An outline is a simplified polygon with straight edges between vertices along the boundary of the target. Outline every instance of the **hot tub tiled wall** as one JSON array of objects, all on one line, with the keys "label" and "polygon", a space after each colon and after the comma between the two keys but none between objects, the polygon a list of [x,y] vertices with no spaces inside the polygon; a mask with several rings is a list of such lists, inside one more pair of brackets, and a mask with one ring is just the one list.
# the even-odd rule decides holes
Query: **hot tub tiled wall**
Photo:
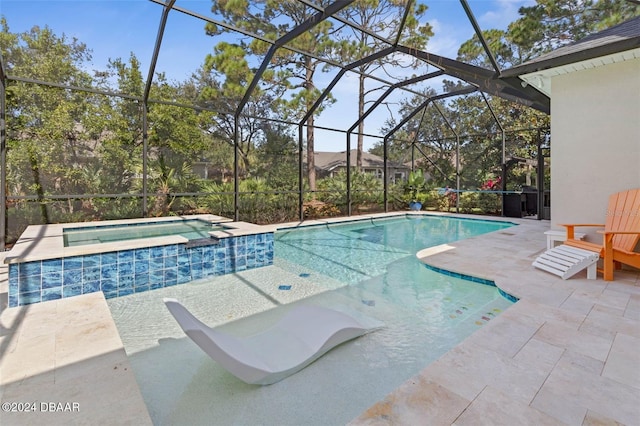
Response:
[{"label": "hot tub tiled wall", "polygon": [[273,233],[260,234],[223,238],[218,244],[187,248],[185,244],[177,244],[104,253],[9,264],[9,306],[12,307],[69,297],[103,290],[106,299],[180,284],[212,275],[221,275],[273,264],[274,242]]}]

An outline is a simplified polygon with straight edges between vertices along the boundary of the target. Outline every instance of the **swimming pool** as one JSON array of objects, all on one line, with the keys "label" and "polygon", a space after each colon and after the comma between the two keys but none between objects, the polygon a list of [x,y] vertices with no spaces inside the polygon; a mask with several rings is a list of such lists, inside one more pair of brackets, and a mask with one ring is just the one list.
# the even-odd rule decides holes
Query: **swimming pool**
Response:
[{"label": "swimming pool", "polygon": [[171,235],[179,235],[191,240],[210,237],[210,232],[224,229],[224,226],[197,219],[181,219],[169,221],[149,221],[138,223],[111,225],[98,225],[90,227],[85,226],[81,227],[65,228],[63,232],[64,246],[69,247],[93,244],[98,244]]},{"label": "swimming pool", "polygon": [[[148,293],[109,300],[110,307],[152,418],[155,424],[285,424],[330,425],[347,423],[513,304],[488,282],[474,282],[430,270],[414,256],[419,249],[506,228],[510,223],[446,218],[403,216],[396,218],[276,231],[274,265]],[[216,364],[185,336],[162,304],[162,297],[176,297],[205,323],[222,327],[239,334],[248,334],[265,326],[289,303],[308,303],[354,310],[385,323],[384,328],[336,348],[300,372],[276,384],[263,387],[244,384]]]},{"label": "swimming pool", "polygon": [[[273,230],[241,222],[232,223],[228,219],[211,215],[196,215],[179,218],[139,219],[86,223],[38,225],[28,227],[3,261],[9,265],[8,303],[10,307],[25,305],[101,291],[108,299],[182,284],[208,276],[222,275],[273,264]],[[65,230],[74,229],[83,234],[75,240],[85,244],[64,246]],[[113,236],[103,237],[112,231],[119,235],[118,241],[109,241]],[[214,226],[225,228],[216,233]],[[99,243],[88,243],[97,239],[104,239]],[[152,236],[157,231],[163,232],[161,236]],[[100,233],[100,237],[91,235],[94,231]],[[140,238],[139,228],[145,236]]]}]

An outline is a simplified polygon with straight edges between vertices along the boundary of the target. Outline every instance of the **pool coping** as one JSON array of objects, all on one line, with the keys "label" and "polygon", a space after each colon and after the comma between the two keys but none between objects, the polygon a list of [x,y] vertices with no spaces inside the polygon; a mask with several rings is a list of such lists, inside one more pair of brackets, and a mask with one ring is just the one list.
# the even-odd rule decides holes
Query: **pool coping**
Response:
[{"label": "pool coping", "polygon": [[240,222],[235,222],[231,219],[219,216],[207,214],[199,215],[171,216],[167,217],[126,219],[94,222],[82,222],[40,225],[31,225],[26,229],[12,248],[6,255],[4,263],[8,264],[92,254],[156,246],[178,244],[186,244],[188,239],[178,235],[129,240],[108,243],[84,245],[68,247],[64,247],[63,234],[65,228],[87,228],[94,227],[98,224],[109,225],[121,225],[141,223],[150,221],[159,222],[166,222],[180,220],[196,219],[216,223],[222,223],[229,228],[227,232],[214,231],[215,238],[223,238],[237,234],[245,235],[257,225]]}]

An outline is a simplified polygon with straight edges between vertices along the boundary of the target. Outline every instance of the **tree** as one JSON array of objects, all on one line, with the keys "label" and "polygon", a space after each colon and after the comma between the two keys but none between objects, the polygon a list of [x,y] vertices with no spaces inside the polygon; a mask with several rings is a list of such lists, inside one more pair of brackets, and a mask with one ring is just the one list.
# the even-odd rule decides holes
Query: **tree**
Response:
[{"label": "tree", "polygon": [[[7,130],[9,195],[37,195],[40,209],[40,220],[46,224],[52,219],[43,198],[49,194],[61,193],[65,194],[76,189],[79,184],[77,170],[83,148],[82,141],[89,137],[85,124],[91,115],[88,99],[91,95],[36,84],[12,82],[7,87]],[[76,39],[69,40],[63,35],[58,37],[47,27],[42,28],[37,26],[21,34],[11,34],[6,20],[1,18],[2,34],[0,38],[0,47],[7,66],[7,73],[54,83],[87,87],[91,85],[91,77],[81,69],[83,63],[91,59],[90,50]],[[68,210],[73,212],[73,205],[69,200]]]},{"label": "tree", "polygon": [[265,139],[257,148],[257,160],[256,176],[265,179],[271,187],[283,190],[297,190],[298,156],[297,143],[290,131],[286,126],[276,123],[267,123],[264,128]]},{"label": "tree", "polygon": [[214,50],[215,55],[207,55],[204,65],[194,76],[192,80],[199,92],[196,104],[217,112],[213,113],[201,114],[201,126],[213,139],[224,141],[232,147],[237,146],[241,162],[239,166],[240,174],[246,176],[250,171],[252,157],[256,139],[259,139],[264,119],[270,117],[276,92],[257,87],[254,94],[244,107],[243,112],[238,118],[238,127],[237,144],[236,137],[235,112],[244,94],[245,89],[253,79],[253,73],[244,57],[245,53],[244,49],[240,46],[222,42],[217,45]]},{"label": "tree", "polygon": [[[139,101],[118,97],[102,97],[99,113],[102,126],[104,130],[100,136],[100,142],[96,150],[97,155],[96,160],[101,164],[103,171],[103,180],[98,191],[106,193],[126,193],[130,191],[136,176],[141,171],[142,159],[142,147],[143,143],[142,132],[143,105]],[[144,89],[144,82],[140,68],[140,62],[132,52],[127,63],[120,58],[110,59],[107,72],[100,77],[99,86],[111,90],[109,79],[115,78],[118,92],[138,97],[142,97]]]},{"label": "tree", "polygon": [[[298,51],[280,48],[276,52],[267,71],[262,75],[261,86],[256,88],[253,99],[257,99],[268,90],[276,94],[253,111],[262,116],[269,110],[268,106],[278,109],[285,119],[292,118],[301,118],[310,108],[320,94],[314,83],[314,76],[320,61],[301,52],[326,52],[332,48],[333,42],[329,36],[332,26],[330,21],[324,20],[289,43]],[[317,13],[300,2],[265,0],[252,2],[224,0],[213,2],[212,12],[221,15],[226,21],[237,27],[248,30],[268,40],[276,40]],[[208,69],[218,72],[224,79],[222,90],[228,100],[237,99],[244,94],[246,83],[252,81],[254,74],[250,69],[247,55],[257,63],[261,63],[272,44],[261,39],[253,38],[236,44],[221,42],[216,45],[215,54],[207,58]],[[307,120],[307,163],[309,188],[314,192],[316,184],[314,160],[314,115]],[[218,35],[222,33],[215,25],[210,23],[205,27],[208,35]],[[285,93],[291,96],[287,100],[284,96]],[[322,1],[321,7],[329,3]],[[321,113],[322,107],[316,113]]]},{"label": "tree", "polygon": [[[406,1],[388,0],[358,0],[354,6],[346,11],[347,18],[366,30],[390,39],[398,38],[400,43],[422,51],[427,43],[429,37],[433,35],[432,28],[428,23],[421,24],[420,20],[427,11],[427,6],[414,1],[405,21],[402,21],[406,6]],[[388,46],[385,42],[362,31],[349,27],[350,31],[346,37],[338,37],[340,48],[335,51],[341,55],[336,59],[343,63],[349,63],[367,56]],[[358,118],[365,113],[366,98],[368,94],[383,89],[379,87],[367,90],[365,86],[365,74],[370,74],[380,70],[387,74],[390,67],[399,68],[415,67],[420,62],[413,58],[408,64],[396,54],[358,66]],[[356,167],[361,170],[364,135],[364,120],[358,124],[357,156]]]},{"label": "tree", "polygon": [[[481,32],[494,58],[501,69],[517,65],[529,59],[530,53],[524,51],[516,44],[511,39],[508,33],[504,31],[496,29],[492,29]],[[468,63],[488,69],[493,69],[488,56],[479,40],[478,36],[475,34],[472,38],[464,42],[459,48],[457,60]]]},{"label": "tree", "polygon": [[[445,115],[450,122],[455,123],[457,115],[442,101],[433,101],[420,111],[394,135],[394,139],[390,139],[388,150],[389,150],[391,159],[404,163],[414,158],[416,167],[420,168],[427,172],[429,177],[445,185],[450,184],[449,179],[454,176],[455,154],[455,135],[451,130],[439,110]],[[423,91],[423,95],[415,95],[409,99],[401,101],[399,111],[400,117],[405,117],[414,111],[428,98],[436,95],[436,91],[430,88]],[[384,124],[383,132],[388,132],[397,125],[395,120],[391,119]],[[382,156],[382,144],[378,143],[371,152]]]},{"label": "tree", "polygon": [[624,0],[536,0],[535,6],[521,7],[518,12],[522,17],[510,24],[508,29],[509,37],[519,46],[526,51],[530,51],[532,57],[552,50],[563,45],[579,40],[590,34],[594,33],[640,15],[640,6],[635,2]]}]

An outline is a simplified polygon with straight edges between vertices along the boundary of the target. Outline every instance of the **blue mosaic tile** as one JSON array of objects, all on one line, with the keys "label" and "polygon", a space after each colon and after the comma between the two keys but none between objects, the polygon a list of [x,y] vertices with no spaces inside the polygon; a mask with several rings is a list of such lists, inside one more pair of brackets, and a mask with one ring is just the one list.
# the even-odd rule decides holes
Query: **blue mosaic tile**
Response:
[{"label": "blue mosaic tile", "polygon": [[135,261],[140,261],[144,260],[148,261],[150,258],[150,249],[148,248],[140,248],[135,250],[134,257]]},{"label": "blue mosaic tile", "polygon": [[17,294],[19,290],[18,291],[19,288],[18,279],[16,278],[9,280],[9,295],[13,294]]},{"label": "blue mosaic tile", "polygon": [[63,258],[63,268],[65,271],[69,270],[82,269],[83,265],[82,258],[82,256],[75,256],[71,257],[67,257]]},{"label": "blue mosaic tile", "polygon": [[161,270],[152,270],[149,275],[149,281],[151,285],[158,284],[163,285],[164,283],[164,275],[163,270],[159,269]]},{"label": "blue mosaic tile", "polygon": [[177,267],[177,255],[171,255],[164,258],[164,267],[165,269]]},{"label": "blue mosaic tile", "polygon": [[117,293],[117,296],[120,297],[129,295],[134,293],[134,289],[132,288],[125,288],[123,289],[119,289]]},{"label": "blue mosaic tile", "polygon": [[216,249],[212,247],[206,247],[203,251],[202,261],[203,263],[208,262],[213,262],[215,258]]},{"label": "blue mosaic tile", "polygon": [[519,298],[512,295],[506,292],[499,288],[498,289],[499,293],[505,298],[510,301],[514,303],[519,301]]},{"label": "blue mosaic tile", "polygon": [[70,297],[77,296],[82,294],[82,285],[83,284],[79,283],[78,284],[70,285],[66,286],[68,285],[63,286],[63,297]]},{"label": "blue mosaic tile", "polygon": [[132,276],[125,276],[127,277],[123,277],[119,278],[117,286],[118,291],[123,290],[121,289],[133,288],[134,286],[134,277]]},{"label": "blue mosaic tile", "polygon": [[204,276],[203,268],[202,268],[200,264],[200,267],[194,266],[191,270],[191,275],[193,280],[197,280],[203,278]]},{"label": "blue mosaic tile", "polygon": [[56,300],[62,298],[62,290],[63,288],[64,287],[60,286],[58,287],[43,289],[42,294],[42,301]]},{"label": "blue mosaic tile", "polygon": [[177,257],[177,265],[180,266],[189,266],[191,262],[189,258],[189,254],[185,253],[181,254],[180,253]]},{"label": "blue mosaic tile", "polygon": [[101,288],[102,290],[105,294],[113,292],[115,293],[117,290],[117,280],[114,278],[110,278],[112,279],[101,280]]},{"label": "blue mosaic tile", "polygon": [[118,297],[118,295],[117,291],[111,291],[107,292],[103,291],[104,295],[106,299],[110,299],[113,298]]},{"label": "blue mosaic tile", "polygon": [[83,284],[82,293],[85,294],[100,291],[100,281],[84,281]]},{"label": "blue mosaic tile", "polygon": [[165,284],[166,286],[166,281],[173,280],[171,281],[175,280],[177,283],[177,275],[178,277],[177,271],[177,267],[173,268],[164,270],[164,276]]},{"label": "blue mosaic tile", "polygon": [[202,263],[204,257],[202,251],[193,251],[192,253],[191,251],[190,262],[193,264]]},{"label": "blue mosaic tile", "polygon": [[177,256],[178,252],[178,246],[176,245],[167,245],[169,246],[165,246],[165,253],[164,255],[165,257],[170,256]]},{"label": "blue mosaic tile", "polygon": [[92,255],[87,255],[83,256],[83,268],[87,269],[85,268],[99,267],[101,263],[101,256],[98,254],[94,254]]},{"label": "blue mosaic tile", "polygon": [[149,266],[151,271],[158,270],[160,270],[164,268],[164,257],[152,257],[150,261]]},{"label": "blue mosaic tile", "polygon": [[217,276],[224,275],[225,273],[225,263],[224,261],[222,262],[218,262],[214,265],[213,274]]},{"label": "blue mosaic tile", "polygon": [[144,273],[148,273],[149,271],[149,260],[136,260],[134,263],[134,273],[139,274]]},{"label": "blue mosaic tile", "polygon": [[22,294],[25,293],[29,293],[35,291],[41,291],[41,275],[36,275],[34,276],[28,276],[20,278],[18,284],[18,292]]},{"label": "blue mosaic tile", "polygon": [[203,262],[202,267],[202,272],[204,276],[209,276],[215,273],[215,264],[212,262]]},{"label": "blue mosaic tile", "polygon": [[99,281],[101,277],[101,271],[100,267],[95,266],[97,267],[94,267],[84,268],[83,273],[83,282],[90,281]]},{"label": "blue mosaic tile", "polygon": [[62,274],[59,270],[58,272],[43,273],[42,278],[42,289],[48,289],[56,287],[61,287],[63,284]]},{"label": "blue mosaic tile", "polygon": [[256,241],[256,235],[254,234],[250,235],[248,235],[244,237],[245,239],[245,243],[248,245],[246,246],[255,245]]},{"label": "blue mosaic tile", "polygon": [[36,291],[28,293],[22,294],[19,297],[19,305],[25,305],[42,302],[42,300],[40,291]]},{"label": "blue mosaic tile", "polygon": [[17,280],[19,276],[19,264],[9,264],[9,279],[12,280]]},{"label": "blue mosaic tile", "polygon": [[217,261],[224,261],[224,260],[227,256],[226,249],[222,248],[223,249],[216,249],[214,255],[214,259]]},{"label": "blue mosaic tile", "polygon": [[133,262],[134,258],[134,250],[123,250],[125,251],[121,251],[117,252],[117,260],[119,264],[129,262]]},{"label": "blue mosaic tile", "polygon": [[118,264],[118,277],[128,276],[133,275],[134,271],[133,265],[133,261],[127,261],[119,263]]},{"label": "blue mosaic tile", "polygon": [[74,269],[72,270],[64,270],[63,275],[63,285],[65,286],[77,284],[81,284],[82,282],[82,269]]},{"label": "blue mosaic tile", "polygon": [[134,292],[137,293],[145,292],[150,290],[150,287],[147,283],[147,285],[141,286],[135,286],[134,288]]},{"label": "blue mosaic tile", "polygon": [[221,239],[217,245],[211,245],[187,248],[184,244],[137,249],[40,261],[9,265],[9,306],[15,306],[103,290],[106,298],[110,298],[184,283],[207,276],[227,274],[251,268],[273,264],[273,233]]},{"label": "blue mosaic tile", "polygon": [[425,264],[424,266],[428,269],[435,271],[444,275],[450,276],[461,279],[478,283],[495,287],[495,283],[491,280],[486,279],[451,271],[444,269],[432,266],[432,265]]},{"label": "blue mosaic tile", "polygon": [[148,286],[150,282],[149,275],[149,273],[138,273],[134,275],[134,285],[135,287],[142,286]]},{"label": "blue mosaic tile", "polygon": [[510,294],[505,292],[501,289],[496,286],[494,281],[482,278],[472,276],[455,272],[450,271],[440,268],[425,264],[426,268],[442,274],[466,280],[484,285],[495,287],[498,289],[499,294],[508,300],[515,303],[520,299]]},{"label": "blue mosaic tile", "polygon": [[117,264],[109,264],[105,265],[103,264],[100,269],[100,272],[101,280],[112,279],[118,278],[117,277]]},{"label": "blue mosaic tile", "polygon": [[178,270],[177,279],[178,284],[182,284],[192,281],[191,274],[190,270],[189,272],[185,274],[181,274]]},{"label": "blue mosaic tile", "polygon": [[41,264],[41,270],[43,274],[45,273],[60,272],[62,269],[62,260],[61,258],[59,259],[51,259],[43,260]]},{"label": "blue mosaic tile", "polygon": [[40,261],[31,262],[21,263],[19,269],[19,276],[20,278],[24,277],[37,275],[41,275],[42,272],[41,263]]},{"label": "blue mosaic tile", "polygon": [[102,253],[101,256],[101,266],[104,267],[105,265],[116,264],[117,262],[117,253],[115,252],[112,252],[108,253]]},{"label": "blue mosaic tile", "polygon": [[156,247],[151,247],[150,250],[150,257],[151,259],[156,258],[160,258],[164,257],[164,247],[160,246]]}]

